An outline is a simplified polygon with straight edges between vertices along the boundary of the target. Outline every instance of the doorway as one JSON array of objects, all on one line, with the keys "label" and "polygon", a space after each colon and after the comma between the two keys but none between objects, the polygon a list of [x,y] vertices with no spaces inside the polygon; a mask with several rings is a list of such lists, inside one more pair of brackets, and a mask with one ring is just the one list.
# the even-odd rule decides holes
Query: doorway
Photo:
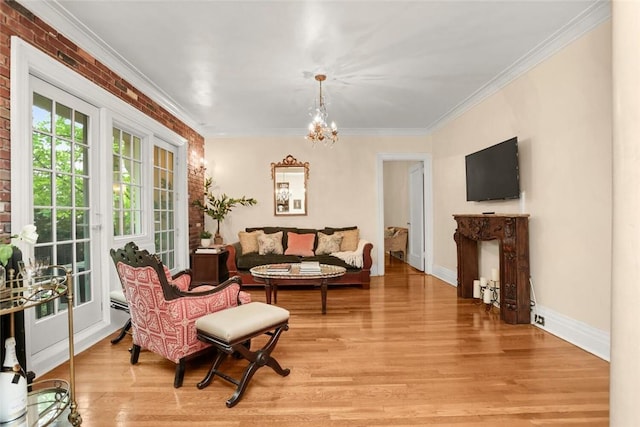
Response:
[{"label": "doorway", "polygon": [[[431,167],[431,155],[426,153],[379,153],[377,157],[378,205],[378,238],[376,268],[378,275],[384,275],[385,254],[384,249],[385,208],[384,169],[385,162],[391,162],[398,161],[415,163],[419,165],[410,177],[407,177],[407,187],[409,179],[415,179],[413,186],[415,191],[418,172],[422,180],[421,190],[422,202],[419,210],[414,206],[412,215],[417,216],[408,221],[407,228],[411,228],[411,223],[417,225],[421,221],[422,231],[419,226],[413,236],[414,242],[410,244],[407,259],[419,257],[415,265],[419,267],[421,263],[420,258],[424,260],[422,271],[431,275],[433,262],[433,225]],[[410,233],[409,240],[413,239]],[[401,223],[397,226],[405,226]],[[410,256],[412,249],[414,254]],[[407,193],[411,192],[408,187]]]}]

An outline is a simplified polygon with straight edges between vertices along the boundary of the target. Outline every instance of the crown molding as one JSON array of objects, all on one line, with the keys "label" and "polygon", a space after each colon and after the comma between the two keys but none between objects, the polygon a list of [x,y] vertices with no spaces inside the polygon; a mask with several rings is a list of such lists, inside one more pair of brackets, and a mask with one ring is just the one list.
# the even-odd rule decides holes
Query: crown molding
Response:
[{"label": "crown molding", "polygon": [[[276,128],[254,129],[249,130],[243,129],[233,129],[222,132],[214,127],[203,127],[203,134],[205,137],[218,138],[265,137],[289,137],[291,136],[303,138],[307,135],[304,128]],[[346,136],[427,136],[427,128],[339,128],[339,138]]]},{"label": "crown molding", "polygon": [[102,63],[107,67],[127,81],[177,118],[196,131],[202,134],[201,127],[184,108],[149,78],[119,54],[96,34],[79,21],[55,0],[31,0],[23,4],[29,10]]},{"label": "crown molding", "polygon": [[593,4],[582,13],[532,49],[527,53],[456,106],[426,127],[426,133],[430,134],[497,92],[503,88],[509,83],[526,73],[540,63],[554,55],[570,43],[584,35],[611,18],[611,4],[609,0],[595,0]]}]

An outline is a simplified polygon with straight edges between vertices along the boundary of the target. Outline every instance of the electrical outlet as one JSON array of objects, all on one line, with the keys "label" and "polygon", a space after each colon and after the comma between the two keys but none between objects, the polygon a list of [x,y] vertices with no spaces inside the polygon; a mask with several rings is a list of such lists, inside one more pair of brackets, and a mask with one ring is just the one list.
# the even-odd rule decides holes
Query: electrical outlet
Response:
[{"label": "electrical outlet", "polygon": [[545,325],[545,319],[543,316],[536,314],[534,320],[536,324],[543,326]]}]

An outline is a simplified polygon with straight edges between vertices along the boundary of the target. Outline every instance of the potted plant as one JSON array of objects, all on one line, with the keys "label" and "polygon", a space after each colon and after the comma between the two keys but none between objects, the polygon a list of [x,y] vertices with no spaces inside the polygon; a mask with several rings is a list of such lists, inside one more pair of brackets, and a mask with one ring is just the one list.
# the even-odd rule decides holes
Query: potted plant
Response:
[{"label": "potted plant", "polygon": [[206,230],[203,230],[200,234],[201,241],[200,242],[201,247],[209,247],[211,243],[211,241],[212,233]]},{"label": "potted plant", "polygon": [[257,204],[257,200],[253,198],[248,198],[244,196],[241,198],[232,198],[223,193],[219,195],[214,194],[212,190],[213,178],[206,178],[204,188],[204,202],[200,200],[194,200],[191,204],[199,209],[211,218],[216,221],[217,226],[214,241],[215,244],[222,244],[223,239],[220,235],[220,224],[227,216],[231,212],[233,208],[239,205],[244,206],[249,206]]}]

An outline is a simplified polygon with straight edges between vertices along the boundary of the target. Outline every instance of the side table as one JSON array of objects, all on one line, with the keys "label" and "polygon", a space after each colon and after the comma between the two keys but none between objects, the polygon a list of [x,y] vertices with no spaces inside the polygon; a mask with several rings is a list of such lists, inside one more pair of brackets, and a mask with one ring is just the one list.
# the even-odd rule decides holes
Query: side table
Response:
[{"label": "side table", "polygon": [[194,253],[191,255],[192,285],[198,285],[205,284],[216,285],[223,282],[229,278],[229,274],[227,266],[227,261],[229,253],[226,249],[222,249],[219,253]]}]

